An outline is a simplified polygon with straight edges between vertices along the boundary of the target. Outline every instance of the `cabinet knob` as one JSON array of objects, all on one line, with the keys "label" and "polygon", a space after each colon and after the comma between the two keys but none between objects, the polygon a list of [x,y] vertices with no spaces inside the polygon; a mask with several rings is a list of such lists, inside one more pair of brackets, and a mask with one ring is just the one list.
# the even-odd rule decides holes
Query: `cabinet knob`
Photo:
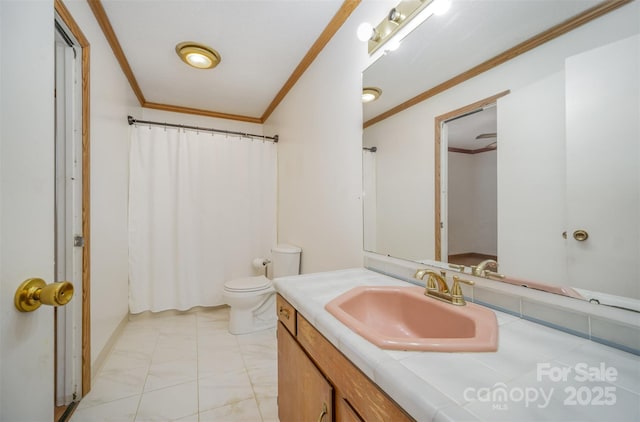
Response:
[{"label": "cabinet knob", "polygon": [[279,314],[288,320],[290,317],[290,313],[289,309],[287,309],[282,306],[280,306],[279,310]]}]

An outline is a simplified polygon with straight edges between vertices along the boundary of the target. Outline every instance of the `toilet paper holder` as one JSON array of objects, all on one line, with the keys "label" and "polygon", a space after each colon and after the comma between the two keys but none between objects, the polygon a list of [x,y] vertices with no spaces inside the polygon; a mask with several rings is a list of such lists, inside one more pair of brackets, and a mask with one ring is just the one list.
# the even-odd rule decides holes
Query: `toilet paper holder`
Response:
[{"label": "toilet paper holder", "polygon": [[256,258],[253,260],[253,264],[254,268],[259,269],[264,268],[264,273],[265,277],[267,276],[268,266],[271,262],[269,259],[263,258]]}]

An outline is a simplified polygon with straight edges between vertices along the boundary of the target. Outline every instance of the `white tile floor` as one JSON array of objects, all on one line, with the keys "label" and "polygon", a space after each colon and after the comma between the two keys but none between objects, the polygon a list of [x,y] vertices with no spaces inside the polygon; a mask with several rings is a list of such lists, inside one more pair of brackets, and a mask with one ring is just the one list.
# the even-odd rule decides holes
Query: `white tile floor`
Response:
[{"label": "white tile floor", "polygon": [[129,321],[94,381],[91,392],[84,398],[71,418],[71,422],[98,421],[183,421],[266,422],[277,421],[277,349],[275,329],[237,336],[228,333],[228,307],[187,313],[139,318]]}]

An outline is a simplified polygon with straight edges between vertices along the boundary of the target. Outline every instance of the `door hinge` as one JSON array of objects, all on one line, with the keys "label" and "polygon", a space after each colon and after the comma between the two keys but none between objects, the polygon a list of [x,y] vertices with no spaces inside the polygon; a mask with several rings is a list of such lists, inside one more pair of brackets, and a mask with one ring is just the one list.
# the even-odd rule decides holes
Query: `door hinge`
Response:
[{"label": "door hinge", "polygon": [[84,247],[85,241],[84,242],[84,237],[79,235],[75,235],[77,236],[74,236],[74,246],[77,247]]}]

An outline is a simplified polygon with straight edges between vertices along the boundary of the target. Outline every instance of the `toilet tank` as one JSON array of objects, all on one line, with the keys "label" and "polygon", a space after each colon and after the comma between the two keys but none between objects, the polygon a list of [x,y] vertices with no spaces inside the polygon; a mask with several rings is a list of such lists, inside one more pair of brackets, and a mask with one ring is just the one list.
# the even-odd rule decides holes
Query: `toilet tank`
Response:
[{"label": "toilet tank", "polygon": [[299,274],[300,270],[300,262],[301,248],[293,245],[285,244],[279,244],[272,249],[272,277],[274,278]]}]

